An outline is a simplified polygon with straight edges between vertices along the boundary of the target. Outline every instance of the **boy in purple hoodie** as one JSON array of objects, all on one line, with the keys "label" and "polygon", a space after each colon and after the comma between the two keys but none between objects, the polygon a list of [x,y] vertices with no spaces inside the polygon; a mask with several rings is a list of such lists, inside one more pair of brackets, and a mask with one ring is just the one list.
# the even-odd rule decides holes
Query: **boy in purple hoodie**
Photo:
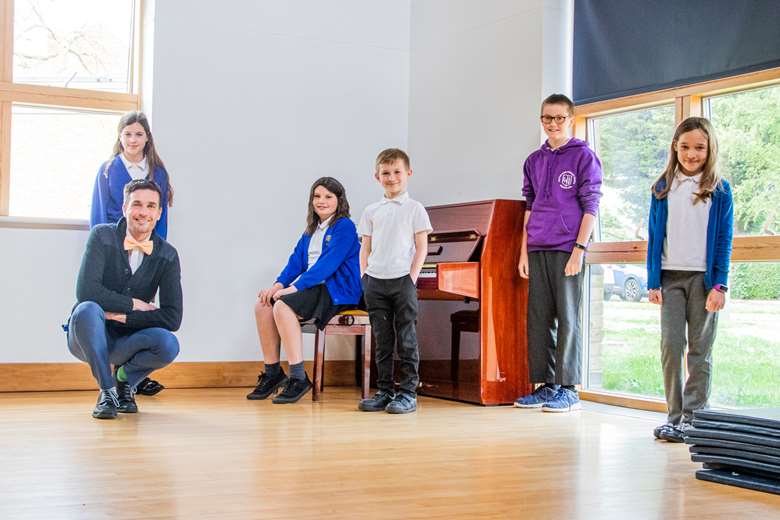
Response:
[{"label": "boy in purple hoodie", "polygon": [[543,100],[540,120],[548,140],[525,160],[523,194],[526,200],[526,209],[519,267],[520,276],[529,280],[527,331],[530,379],[533,384],[540,384],[533,393],[516,399],[515,406],[521,408],[540,408],[548,412],[566,412],[579,409],[580,401],[574,385],[581,384],[581,335],[580,308],[583,283],[583,258],[593,229],[601,195],[602,170],[599,159],[585,142],[570,136],[574,107],[573,103],[566,95],[554,94]]}]

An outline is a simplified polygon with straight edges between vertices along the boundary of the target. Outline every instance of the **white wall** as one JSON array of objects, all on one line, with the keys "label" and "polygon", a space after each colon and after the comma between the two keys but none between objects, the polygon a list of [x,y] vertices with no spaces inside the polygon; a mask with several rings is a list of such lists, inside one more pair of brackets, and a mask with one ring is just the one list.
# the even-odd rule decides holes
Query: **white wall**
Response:
[{"label": "white wall", "polygon": [[[154,2],[153,60],[146,60],[145,91],[151,82],[154,96],[146,95],[144,109],[150,113],[156,142],[172,176],[177,198],[170,214],[170,238],[182,258],[185,316],[179,336],[183,345],[180,361],[259,359],[252,309],[256,292],[273,281],[303,228],[308,187],[323,174],[337,177],[346,185],[355,218],[382,192],[372,179],[373,159],[380,149],[390,146],[409,147],[415,173],[410,184],[411,195],[428,204],[520,195],[522,161],[539,143],[538,102],[551,90],[569,92],[570,74],[560,55],[570,53],[555,33],[565,34],[571,0],[480,0],[363,1],[355,0],[214,3],[169,0]],[[0,362],[72,361],[59,326],[73,305],[75,279],[87,234],[83,231],[12,229],[0,226]],[[348,357],[351,349],[345,342],[329,347],[329,357]],[[306,339],[307,358],[311,359],[311,338]]]},{"label": "white wall", "polygon": [[519,198],[521,194],[523,160],[541,141],[541,129],[538,121],[540,101],[551,92],[570,92],[570,51],[567,38],[571,0],[495,0],[475,2],[468,0],[425,0],[412,2],[409,147],[415,173],[410,184],[410,193],[426,204],[443,203],[494,198]]},{"label": "white wall", "polygon": [[0,362],[54,362],[74,360],[67,350],[64,333],[59,325],[66,321],[75,300],[75,283],[81,257],[87,238],[87,232],[61,229],[32,229],[0,227],[0,326]]},{"label": "white wall", "polygon": [[[167,0],[154,3],[154,69],[147,71],[146,92],[150,73],[154,97],[144,96],[145,109],[150,113],[155,139],[172,177],[177,196],[170,214],[170,240],[178,249],[182,260],[185,315],[179,336],[182,346],[180,360],[250,360],[260,358],[252,310],[257,291],[273,282],[305,225],[308,190],[315,178],[330,174],[345,183],[356,220],[367,203],[382,195],[372,176],[373,158],[383,146],[407,146],[409,65],[409,1],[295,0],[280,2],[199,2]],[[60,326],[73,304],[75,279],[87,234],[82,231],[14,229],[0,227],[2,279],[0,283],[0,362],[71,361]],[[329,357],[343,357],[352,353],[347,340],[329,348]],[[307,358],[311,358],[311,337],[306,337]]]},{"label": "white wall", "polygon": [[[409,2],[346,0],[332,1],[304,0],[270,2],[199,2],[165,0],[156,2],[153,129],[176,190],[169,237],[181,254],[185,300],[185,320],[179,336],[183,346],[180,360],[251,360],[260,356],[252,311],[257,291],[273,283],[305,225],[308,191],[313,180],[326,175],[338,178],[346,187],[356,220],[364,206],[382,194],[371,175],[374,156],[384,146],[406,146],[409,67]],[[306,337],[307,358],[311,358],[311,336]],[[329,347],[329,357],[340,356]]]}]

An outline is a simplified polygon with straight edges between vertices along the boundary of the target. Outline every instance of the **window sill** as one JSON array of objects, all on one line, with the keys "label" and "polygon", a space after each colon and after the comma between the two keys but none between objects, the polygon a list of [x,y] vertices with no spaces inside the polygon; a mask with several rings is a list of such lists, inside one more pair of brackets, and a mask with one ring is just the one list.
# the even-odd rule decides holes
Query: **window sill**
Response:
[{"label": "window sill", "polygon": [[581,390],[579,393],[581,400],[591,401],[611,405],[656,412],[667,413],[666,403],[659,398],[646,397],[635,395],[592,390]]},{"label": "window sill", "polygon": [[0,228],[44,229],[84,230],[90,229],[87,220],[77,219],[44,218],[38,217],[24,217],[0,216]]}]

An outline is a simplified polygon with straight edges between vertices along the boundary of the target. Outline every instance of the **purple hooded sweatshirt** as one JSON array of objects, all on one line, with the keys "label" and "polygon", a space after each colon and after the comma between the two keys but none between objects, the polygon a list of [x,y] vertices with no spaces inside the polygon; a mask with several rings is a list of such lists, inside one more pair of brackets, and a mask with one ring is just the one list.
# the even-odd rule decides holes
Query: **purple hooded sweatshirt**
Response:
[{"label": "purple hooded sweatshirt", "polygon": [[526,159],[524,166],[524,177],[523,194],[526,199],[526,208],[532,212],[527,225],[527,244],[529,252],[549,250],[572,252],[584,213],[596,215],[601,197],[602,171],[600,162],[595,153],[581,140],[574,138],[556,150],[552,150],[547,141]]}]

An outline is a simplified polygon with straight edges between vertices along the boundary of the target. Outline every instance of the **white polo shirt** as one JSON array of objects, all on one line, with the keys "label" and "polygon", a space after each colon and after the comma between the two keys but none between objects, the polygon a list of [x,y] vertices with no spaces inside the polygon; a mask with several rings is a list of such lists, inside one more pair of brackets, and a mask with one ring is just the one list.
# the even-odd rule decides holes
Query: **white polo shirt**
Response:
[{"label": "white polo shirt", "polygon": [[324,236],[328,227],[333,217],[332,216],[324,221],[319,223],[312,234],[308,249],[308,257],[307,270],[311,268],[317,261],[321,255]]},{"label": "white polo shirt", "polygon": [[366,272],[371,277],[382,279],[394,279],[410,274],[411,265],[415,252],[414,234],[424,231],[431,232],[432,228],[427,212],[421,203],[410,198],[407,191],[394,199],[385,198],[368,206],[363,213],[358,226],[358,233],[362,236],[371,236],[371,251]]},{"label": "white polo shirt", "polygon": [[147,160],[145,156],[140,162],[136,163],[131,162],[125,157],[123,153],[120,153],[119,156],[130,176],[133,180],[142,179],[146,178],[148,166],[147,165]]},{"label": "white polo shirt", "polygon": [[700,188],[701,174],[690,177],[678,172],[667,195],[668,215],[662,257],[662,269],[667,270],[694,271],[706,272],[706,244],[711,198],[696,203],[696,194]]}]

